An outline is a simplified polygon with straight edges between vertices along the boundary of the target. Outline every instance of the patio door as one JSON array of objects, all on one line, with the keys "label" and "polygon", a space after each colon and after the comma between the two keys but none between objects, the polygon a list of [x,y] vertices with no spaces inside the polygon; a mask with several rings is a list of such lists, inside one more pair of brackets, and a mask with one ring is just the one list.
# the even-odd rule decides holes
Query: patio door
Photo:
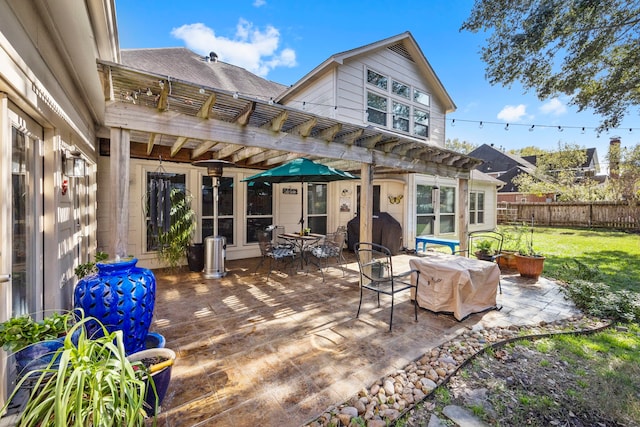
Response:
[{"label": "patio door", "polygon": [[[0,213],[1,234],[0,245],[0,322],[12,317],[33,312],[39,318],[44,306],[43,277],[43,204],[42,171],[43,167],[42,150],[43,129],[5,99],[0,105],[0,145],[2,154],[0,158],[0,197],[1,202]],[[0,359],[0,406],[6,396],[6,359],[4,355]]]},{"label": "patio door", "polygon": [[455,187],[448,186],[426,185],[418,184],[416,194],[416,235],[431,235],[454,234],[456,214],[455,209],[455,197],[456,191]]},{"label": "patio door", "polygon": [[[2,207],[2,215],[10,220],[11,231],[7,237],[2,239],[2,254],[11,254],[11,287],[4,287],[4,296],[10,296],[11,305],[9,317],[42,311],[44,305],[42,251],[43,233],[42,224],[43,206],[42,173],[42,129],[20,112],[9,110],[11,125],[11,144],[12,150],[10,159],[3,159],[3,163],[10,162],[7,169],[1,170],[11,172],[11,186],[7,189],[0,189],[10,192],[2,198],[12,202]],[[4,265],[7,261],[2,259]]]}]

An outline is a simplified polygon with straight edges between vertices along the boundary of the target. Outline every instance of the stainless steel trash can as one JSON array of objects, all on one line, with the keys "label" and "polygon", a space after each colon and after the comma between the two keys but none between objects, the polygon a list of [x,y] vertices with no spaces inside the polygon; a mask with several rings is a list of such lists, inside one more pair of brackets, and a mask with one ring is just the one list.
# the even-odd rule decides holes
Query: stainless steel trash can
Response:
[{"label": "stainless steel trash can", "polygon": [[210,236],[205,238],[205,257],[204,278],[223,278],[226,274],[225,268],[226,250],[226,238],[223,236]]}]

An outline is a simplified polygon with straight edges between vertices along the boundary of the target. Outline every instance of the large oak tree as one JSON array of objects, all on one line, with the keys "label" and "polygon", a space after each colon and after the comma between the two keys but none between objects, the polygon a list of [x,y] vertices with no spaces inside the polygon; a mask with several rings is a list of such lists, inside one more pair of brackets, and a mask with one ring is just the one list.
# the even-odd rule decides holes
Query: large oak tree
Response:
[{"label": "large oak tree", "polygon": [[617,127],[625,115],[640,105],[640,1],[624,0],[476,0],[472,12],[460,29],[474,32],[487,31],[489,35],[486,46],[482,48],[482,57],[487,65],[487,76],[490,83],[510,86],[518,80],[526,90],[534,89],[540,99],[547,99],[565,93],[580,111],[591,107],[602,119],[600,129]]}]

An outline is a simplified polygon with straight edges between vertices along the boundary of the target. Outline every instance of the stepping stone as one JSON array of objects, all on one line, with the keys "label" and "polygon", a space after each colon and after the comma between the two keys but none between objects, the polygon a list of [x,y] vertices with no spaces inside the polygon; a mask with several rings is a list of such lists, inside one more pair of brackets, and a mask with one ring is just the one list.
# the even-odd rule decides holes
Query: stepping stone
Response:
[{"label": "stepping stone", "polygon": [[447,405],[443,410],[443,414],[451,420],[461,427],[488,427],[490,426],[478,418],[471,412],[461,407],[454,405]]}]

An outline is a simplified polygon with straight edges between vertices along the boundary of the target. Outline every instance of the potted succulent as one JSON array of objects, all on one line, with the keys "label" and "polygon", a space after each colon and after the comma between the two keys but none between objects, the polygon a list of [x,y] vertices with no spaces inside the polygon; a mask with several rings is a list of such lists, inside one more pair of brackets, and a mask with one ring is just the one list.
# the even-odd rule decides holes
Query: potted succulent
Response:
[{"label": "potted succulent", "polygon": [[519,253],[515,254],[516,262],[516,266],[518,271],[522,277],[537,279],[543,273],[545,257],[541,254],[535,251],[533,245],[534,221],[534,216],[532,216],[529,239],[525,238],[525,244],[520,248]]},{"label": "potted succulent", "polygon": [[48,316],[44,317],[42,321],[36,321],[31,315],[26,315],[12,318],[0,324],[0,346],[5,350],[14,354],[17,372],[19,376],[27,370],[47,365],[51,360],[56,350],[62,346],[63,338],[67,334],[73,323],[74,319],[71,312],[60,314],[55,312]]},{"label": "potted succulent", "polygon": [[109,333],[103,325],[102,335],[96,338],[87,336],[84,328],[86,321],[99,322],[94,318],[87,317],[78,321],[71,329],[64,340],[63,346],[56,350],[54,358],[58,363],[56,367],[53,360],[47,366],[28,371],[18,383],[16,389],[0,412],[4,411],[23,385],[33,384],[26,402],[17,422],[17,426],[36,426],[45,425],[68,426],[72,425],[93,426],[109,425],[120,426],[138,426],[145,425],[145,418],[158,409],[145,407],[145,396],[150,388],[155,394],[155,386],[139,363],[130,361],[125,354],[122,330]]}]

